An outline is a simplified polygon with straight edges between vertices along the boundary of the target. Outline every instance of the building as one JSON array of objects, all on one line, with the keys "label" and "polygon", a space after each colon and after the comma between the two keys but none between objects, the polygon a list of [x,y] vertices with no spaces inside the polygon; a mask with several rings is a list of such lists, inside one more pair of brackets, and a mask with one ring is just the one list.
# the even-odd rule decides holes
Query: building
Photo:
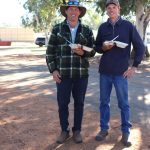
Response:
[{"label": "building", "polygon": [[33,30],[34,29],[29,28],[17,27],[0,27],[0,39],[1,41],[5,41],[20,42],[34,42],[35,38],[34,34],[35,36],[35,34]]}]

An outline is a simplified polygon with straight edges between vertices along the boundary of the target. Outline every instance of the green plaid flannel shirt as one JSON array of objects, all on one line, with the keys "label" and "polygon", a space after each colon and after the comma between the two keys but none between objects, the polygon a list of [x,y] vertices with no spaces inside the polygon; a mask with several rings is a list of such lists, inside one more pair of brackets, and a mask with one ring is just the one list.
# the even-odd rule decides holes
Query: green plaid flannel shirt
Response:
[{"label": "green plaid flannel shirt", "polygon": [[[83,56],[80,56],[72,52],[72,51],[67,40],[71,42],[71,33],[68,25],[66,20],[63,21],[63,22],[54,26],[49,40],[48,45],[46,52],[46,60],[48,68],[50,72],[51,73],[56,70],[58,70],[61,76],[61,78],[69,78],[84,77],[88,77],[88,70],[89,64],[88,59],[89,57],[93,57],[95,55],[95,51],[93,50],[90,52],[85,52]],[[79,24],[76,35],[75,42],[77,44],[79,44],[87,46],[93,48],[94,40],[93,33],[91,29],[88,26],[82,25],[80,20],[79,19]]]}]

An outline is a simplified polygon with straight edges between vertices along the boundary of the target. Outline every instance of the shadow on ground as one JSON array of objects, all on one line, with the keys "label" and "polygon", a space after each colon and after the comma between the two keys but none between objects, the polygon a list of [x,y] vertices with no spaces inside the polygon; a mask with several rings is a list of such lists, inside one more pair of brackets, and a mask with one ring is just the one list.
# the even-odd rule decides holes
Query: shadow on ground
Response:
[{"label": "shadow on ground", "polygon": [[[106,140],[102,142],[97,142],[93,139],[99,130],[99,114],[98,110],[99,102],[99,92],[98,81],[99,77],[97,69],[98,59],[94,60],[91,60],[91,66],[90,71],[89,84],[86,96],[85,108],[82,133],[84,142],[81,144],[75,144],[71,138],[64,144],[60,145],[56,144],[55,141],[60,131],[56,98],[56,89],[55,84],[47,69],[44,56],[18,55],[7,56],[5,57],[0,57],[0,64],[1,67],[0,72],[0,145],[0,149],[3,150],[30,150],[84,150],[119,150],[124,149],[120,142],[121,135],[120,128],[120,118],[116,100],[115,92],[112,90],[111,112],[110,133]],[[150,65],[145,61],[141,66],[139,71],[135,77],[129,80],[129,98],[131,106],[131,118],[133,123],[133,127],[131,130],[131,135],[130,139],[133,145],[129,148],[125,149],[134,150],[145,150],[150,149],[150,141],[148,140],[150,136],[149,130],[150,118],[149,114],[150,112],[150,104],[149,100],[150,89],[149,85],[150,81]],[[73,118],[73,101],[71,101],[70,108],[70,127],[72,126]]]}]

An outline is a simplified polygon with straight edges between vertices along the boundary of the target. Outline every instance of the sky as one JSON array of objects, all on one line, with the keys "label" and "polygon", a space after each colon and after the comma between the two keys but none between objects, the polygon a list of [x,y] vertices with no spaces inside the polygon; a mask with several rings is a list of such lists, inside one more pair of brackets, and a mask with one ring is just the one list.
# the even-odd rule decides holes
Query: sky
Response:
[{"label": "sky", "polygon": [[[21,4],[20,5],[19,0],[0,0],[0,26],[5,25],[3,24],[14,26],[20,26],[21,24],[21,15],[22,17],[25,13],[25,11]],[[23,2],[24,1],[26,0],[21,0],[22,4]]]}]

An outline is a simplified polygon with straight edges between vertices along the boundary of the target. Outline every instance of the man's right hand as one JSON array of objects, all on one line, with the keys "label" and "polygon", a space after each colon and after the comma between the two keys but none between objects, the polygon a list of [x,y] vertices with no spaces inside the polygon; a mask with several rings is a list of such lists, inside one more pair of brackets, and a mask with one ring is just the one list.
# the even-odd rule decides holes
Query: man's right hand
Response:
[{"label": "man's right hand", "polygon": [[58,71],[56,70],[52,73],[53,77],[53,80],[57,82],[58,83],[62,82],[61,81],[61,77]]},{"label": "man's right hand", "polygon": [[113,42],[109,41],[105,41],[102,46],[103,51],[107,51],[111,49],[115,44]]}]

